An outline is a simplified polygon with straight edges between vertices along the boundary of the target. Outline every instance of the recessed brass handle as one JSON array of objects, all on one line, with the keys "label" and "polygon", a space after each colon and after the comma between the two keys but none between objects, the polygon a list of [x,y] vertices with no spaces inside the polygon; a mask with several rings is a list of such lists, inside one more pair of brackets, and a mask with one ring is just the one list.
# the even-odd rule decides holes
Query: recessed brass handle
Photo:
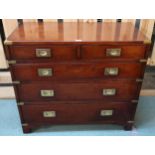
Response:
[{"label": "recessed brass handle", "polygon": [[111,68],[105,68],[104,73],[104,75],[108,76],[109,75],[113,76],[118,75],[119,69],[115,67]]},{"label": "recessed brass handle", "polygon": [[52,76],[52,69],[50,68],[39,68],[38,71],[38,75],[41,76]]},{"label": "recessed brass handle", "polygon": [[106,56],[114,57],[118,57],[121,56],[121,49],[119,48],[108,48],[110,49],[106,49]]},{"label": "recessed brass handle", "polygon": [[51,57],[51,49],[36,49],[36,56],[39,57]]},{"label": "recessed brass handle", "polygon": [[113,110],[101,110],[100,112],[100,116],[104,116],[102,117],[107,116],[112,116],[113,114]]},{"label": "recessed brass handle", "polygon": [[56,111],[44,111],[43,113],[43,117],[50,117],[51,118],[56,117]]},{"label": "recessed brass handle", "polygon": [[42,97],[54,97],[54,90],[41,90],[40,93]]},{"label": "recessed brass handle", "polygon": [[103,96],[112,96],[116,95],[116,89],[112,88],[114,89],[103,89]]}]

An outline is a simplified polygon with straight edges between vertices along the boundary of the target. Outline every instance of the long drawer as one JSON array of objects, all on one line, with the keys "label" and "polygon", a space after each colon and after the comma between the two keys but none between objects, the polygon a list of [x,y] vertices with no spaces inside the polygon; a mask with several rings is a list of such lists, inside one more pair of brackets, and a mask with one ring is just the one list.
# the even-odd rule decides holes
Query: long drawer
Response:
[{"label": "long drawer", "polygon": [[70,79],[75,78],[73,79],[88,78],[141,78],[143,75],[143,68],[144,68],[143,64],[136,62],[131,63],[125,62],[119,63],[121,62],[104,62],[92,63],[88,62],[90,63],[33,63],[25,64],[23,63],[14,65],[13,64],[11,68],[13,72],[13,80],[21,80],[19,81],[26,80],[43,80],[66,79]]},{"label": "long drawer", "polygon": [[136,80],[89,80],[85,81],[69,81],[71,82],[63,81],[51,82],[43,81],[45,82],[22,83],[17,86],[17,90],[20,101],[44,101],[49,100],[47,101],[58,100],[92,100],[123,101],[129,101],[138,97],[139,93],[139,86],[140,86],[136,81]]},{"label": "long drawer", "polygon": [[22,114],[23,114],[23,118],[25,122],[30,124],[33,123],[52,123],[56,124],[63,123],[68,124],[73,123],[99,123],[106,122],[108,123],[123,122],[123,123],[129,120],[129,109],[128,109],[126,104],[121,103],[117,104],[112,103],[106,104],[99,104],[95,103],[97,104],[49,104],[43,105],[45,104],[37,105],[27,105],[21,106]]}]

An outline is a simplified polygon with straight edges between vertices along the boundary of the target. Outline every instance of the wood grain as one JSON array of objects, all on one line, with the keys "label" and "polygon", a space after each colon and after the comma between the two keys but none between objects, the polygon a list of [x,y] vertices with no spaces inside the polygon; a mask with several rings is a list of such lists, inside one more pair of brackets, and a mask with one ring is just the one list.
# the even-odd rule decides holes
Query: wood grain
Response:
[{"label": "wood grain", "polygon": [[[38,23],[40,24],[26,22],[17,28],[8,39],[12,41],[13,45],[8,45],[8,59],[12,59],[17,60],[15,65],[11,65],[10,69],[13,80],[20,80],[14,87],[17,102],[22,103],[18,106],[23,126],[23,132],[29,132],[38,125],[51,124],[59,124],[63,123],[67,124],[72,123],[114,123],[123,125],[125,130],[130,130],[132,129],[134,117],[141,87],[146,62],[140,63],[140,59],[147,59],[149,48],[149,44],[145,44],[145,40],[148,38],[136,29],[132,23],[124,22],[115,23],[111,22],[101,22],[101,23],[85,21],[71,22],[66,22],[62,23],[52,22]],[[117,77],[112,77],[104,75],[104,71],[106,67],[119,67],[119,73]],[[48,58],[44,58],[36,57],[36,49],[45,49],[51,50],[51,56]],[[52,77],[39,77],[38,70],[39,68],[46,69],[47,68],[52,69]],[[112,117],[104,118],[99,116],[101,109],[114,110]],[[43,111],[56,111],[56,117],[52,118],[43,117]],[[119,56],[117,58],[107,54],[107,51],[112,50],[110,49],[121,51]],[[105,90],[112,89],[116,90],[115,94],[105,95]],[[51,96],[45,97],[41,91],[51,91]]]},{"label": "wood grain", "polygon": [[[83,82],[80,80],[79,82],[74,80],[72,81],[67,81],[65,80],[64,82],[60,81],[54,82],[56,81],[48,82],[39,82],[27,83],[23,83],[17,86],[17,90],[21,101],[52,101],[57,100],[61,101],[70,100],[94,100],[115,101],[130,101],[137,98],[139,94],[139,83],[136,83],[136,80],[109,80],[111,79],[105,80],[101,80],[95,79],[97,80],[83,80]],[[41,90],[54,90],[54,97],[46,97],[46,98],[41,96],[40,93]],[[117,90],[116,95],[112,96],[104,96],[103,93],[103,89],[111,89],[113,88]]]},{"label": "wood grain", "polygon": [[[131,23],[114,23],[108,22],[98,23],[94,22],[90,23],[84,22],[81,27],[79,23],[80,22],[68,22],[60,23],[58,24],[54,22],[48,23],[44,22],[46,23],[25,23],[15,30],[12,34],[12,35],[7,39],[12,41],[17,44],[17,43],[21,43],[22,39],[22,43],[29,44],[32,42],[39,43],[43,42],[43,43],[47,42],[50,43],[63,42],[67,43],[72,42],[79,42],[77,41],[84,42],[136,42],[141,42],[147,39],[145,36],[136,29],[135,29]],[[130,30],[133,31],[133,28],[135,33],[137,32],[138,34],[135,38],[134,34],[133,37],[130,36],[131,34]],[[90,30],[91,30],[96,28],[96,32],[91,35],[91,38],[90,35]],[[107,31],[112,28],[110,27],[115,27],[115,31],[110,31],[112,32]],[[121,32],[120,29],[124,29],[129,30],[124,33]],[[42,29],[42,31],[40,31],[40,26]],[[104,32],[102,31],[100,30],[104,30]]]},{"label": "wood grain", "polygon": [[[89,104],[61,104],[60,102],[58,107],[57,104],[46,104],[42,103],[41,105],[25,105],[21,107],[22,111],[24,115],[24,120],[31,125],[32,123],[35,124],[41,123],[44,124],[74,124],[79,123],[77,124],[90,123],[118,123],[122,124],[125,123],[129,116],[129,112],[127,109],[127,104],[121,103],[111,103],[107,104],[103,102],[104,103],[98,104],[99,103]],[[106,110],[111,108],[114,112],[112,116],[103,117],[99,115],[101,110]],[[56,113],[56,117],[52,118],[47,118],[43,117],[43,112],[45,111],[55,111]]]},{"label": "wood grain", "polygon": [[[29,81],[33,80],[38,81],[49,81],[61,79],[79,79],[96,78],[107,79],[112,78],[110,79],[123,78],[142,78],[143,76],[144,65],[143,63],[135,62],[132,63],[128,62],[115,62],[114,60],[112,64],[111,61],[104,62],[100,61],[96,62],[81,62],[81,61],[76,63],[74,62],[69,62],[71,63],[66,62],[56,63],[41,63],[43,64],[37,63],[27,63],[29,64],[22,63],[14,65],[11,66],[11,70],[13,71],[13,80],[25,81]],[[42,77],[38,75],[38,69],[47,69],[47,68],[52,70],[52,75],[50,76],[42,76]],[[108,75],[108,76],[104,74],[106,68],[118,68],[118,75],[112,76],[114,75]]]}]

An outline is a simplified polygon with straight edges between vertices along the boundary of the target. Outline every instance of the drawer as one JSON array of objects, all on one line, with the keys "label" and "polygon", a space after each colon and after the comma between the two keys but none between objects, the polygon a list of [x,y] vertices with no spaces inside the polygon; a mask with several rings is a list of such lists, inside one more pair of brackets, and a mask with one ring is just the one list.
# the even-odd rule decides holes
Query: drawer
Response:
[{"label": "drawer", "polygon": [[88,80],[86,81],[78,81],[74,82],[70,81],[70,82],[65,81],[49,82],[43,82],[23,83],[19,84],[17,87],[20,102],[21,101],[52,101],[56,100],[60,101],[67,100],[95,100],[116,101],[129,101],[138,97],[139,93],[139,84],[137,84],[136,80]]},{"label": "drawer", "polygon": [[11,68],[13,72],[13,80],[21,80],[19,81],[26,80],[38,80],[40,81],[45,80],[64,79],[70,79],[75,78],[73,79],[88,78],[139,78],[143,76],[143,64],[134,62],[133,63],[129,63],[123,62],[122,63],[110,62],[102,63],[104,62],[101,62],[97,63],[42,63],[38,63],[20,64],[12,65]]},{"label": "drawer", "polygon": [[124,46],[123,45],[121,46],[82,46],[82,59],[104,59],[102,58],[107,59],[137,59],[144,58],[145,56],[145,46],[143,45],[131,46],[133,45],[129,46],[126,46],[128,45]]},{"label": "drawer", "polygon": [[22,114],[23,114],[23,118],[26,123],[53,123],[57,124],[62,123],[66,124],[73,123],[81,123],[79,124],[86,123],[100,123],[105,122],[114,123],[119,121],[120,122],[125,122],[128,120],[129,114],[127,106],[124,104],[114,104],[108,103],[110,104],[58,104],[42,105],[44,104],[38,105],[27,105],[21,106]]},{"label": "drawer", "polygon": [[61,45],[57,46],[46,46],[34,45],[32,46],[15,46],[11,47],[10,53],[10,57],[11,59],[20,60],[33,60],[37,59],[41,60],[45,59],[54,60],[70,60],[75,59],[77,58],[77,54],[78,50],[77,51],[77,46],[65,46]]}]

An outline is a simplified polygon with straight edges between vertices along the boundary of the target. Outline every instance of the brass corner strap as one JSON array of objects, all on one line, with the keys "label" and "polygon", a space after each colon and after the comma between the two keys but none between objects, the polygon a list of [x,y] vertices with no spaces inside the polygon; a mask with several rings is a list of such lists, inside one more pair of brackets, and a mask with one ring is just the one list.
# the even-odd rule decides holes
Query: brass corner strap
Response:
[{"label": "brass corner strap", "polygon": [[144,44],[151,44],[151,40],[144,40]]},{"label": "brass corner strap", "polygon": [[16,60],[9,60],[7,61],[8,65],[15,64],[16,64]]},{"label": "brass corner strap", "polygon": [[136,82],[143,82],[143,79],[138,78],[137,80],[136,78]]},{"label": "brass corner strap", "polygon": [[20,81],[12,81],[12,84],[20,84]]},{"label": "brass corner strap", "polygon": [[22,125],[23,127],[28,126],[28,123],[23,123]]},{"label": "brass corner strap", "polygon": [[142,63],[146,63],[147,61],[147,59],[140,59],[139,62]]},{"label": "brass corner strap", "polygon": [[20,106],[24,105],[24,102],[17,102],[17,105]]},{"label": "brass corner strap", "polygon": [[126,122],[133,124],[134,122],[135,121],[130,121],[132,120]]},{"label": "brass corner strap", "polygon": [[138,103],[138,100],[131,100],[132,103]]},{"label": "brass corner strap", "polygon": [[4,45],[12,45],[13,43],[13,42],[9,40],[5,40],[4,43]]}]

